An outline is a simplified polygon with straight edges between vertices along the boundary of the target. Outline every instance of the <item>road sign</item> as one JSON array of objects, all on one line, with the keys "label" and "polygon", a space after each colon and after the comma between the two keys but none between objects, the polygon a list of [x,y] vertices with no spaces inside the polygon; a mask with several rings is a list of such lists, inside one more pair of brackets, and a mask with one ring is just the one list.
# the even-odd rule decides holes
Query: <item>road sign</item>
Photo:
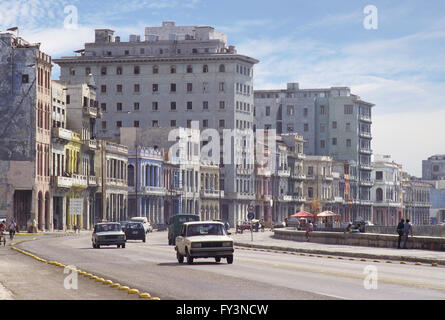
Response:
[{"label": "road sign", "polygon": [[255,213],[255,207],[252,205],[251,204],[248,208],[248,213]]}]

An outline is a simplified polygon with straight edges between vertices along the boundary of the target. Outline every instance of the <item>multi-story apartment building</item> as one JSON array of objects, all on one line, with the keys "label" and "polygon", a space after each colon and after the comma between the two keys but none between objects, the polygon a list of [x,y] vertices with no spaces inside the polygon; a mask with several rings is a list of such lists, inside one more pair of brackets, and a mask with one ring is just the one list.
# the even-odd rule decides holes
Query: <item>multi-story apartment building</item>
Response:
[{"label": "multi-story apartment building", "polygon": [[432,204],[430,198],[431,189],[433,188],[431,184],[418,181],[414,180],[402,181],[403,195],[403,204],[404,208],[403,217],[410,219],[410,222],[416,225],[425,225],[430,224],[430,212]]},{"label": "multi-story apartment building", "polygon": [[50,161],[51,150],[50,146],[52,117],[51,110],[51,74],[52,68],[51,57],[40,50],[40,44],[32,44],[10,33],[0,33],[0,120],[2,124],[0,132],[0,216],[16,220],[21,230],[26,230],[29,224],[34,220],[39,230],[53,230],[52,207],[52,200],[50,194]]},{"label": "multi-story apartment building", "polygon": [[376,155],[373,164],[372,178],[373,180],[372,192],[373,210],[373,219],[371,220],[375,225],[389,226],[397,224],[403,216],[403,208],[401,172],[401,165],[398,164],[391,160],[391,156],[386,156]]},{"label": "multi-story apartment building", "polygon": [[128,179],[129,191],[129,218],[134,217],[147,217],[150,222],[154,224],[165,223],[167,220],[164,211],[164,198],[167,192],[164,183],[164,168],[163,164],[164,160],[164,150],[151,147],[142,147],[138,146],[137,149],[130,147],[129,152]]},{"label": "multi-story apartment building", "polygon": [[296,132],[300,133],[304,137],[305,143],[305,151],[307,155],[329,156],[338,161],[352,161],[356,163],[358,184],[356,205],[351,207],[351,217],[370,217],[372,212],[370,176],[372,170],[371,157],[372,153],[371,146],[372,137],[371,132],[371,111],[373,104],[364,101],[355,95],[351,94],[349,87],[338,87],[314,89],[300,89],[298,83],[289,83],[286,90],[263,90],[255,91],[255,123],[256,129],[269,128],[276,129],[278,134]]},{"label": "multi-story apartment building", "polygon": [[422,180],[426,180],[430,181],[435,180],[444,180],[445,178],[445,155],[434,155],[425,160],[422,161]]},{"label": "multi-story apartment building", "polygon": [[[239,54],[233,46],[228,46],[226,36],[207,26],[177,26],[172,22],[164,22],[162,27],[146,27],[144,42],[137,35],[131,36],[128,42],[123,42],[112,30],[102,29],[95,31],[95,42],[86,44],[79,56],[62,58],[54,61],[61,66],[61,79],[70,83],[81,83],[91,72],[97,81],[98,87],[98,97],[104,114],[99,127],[100,137],[119,141],[120,127],[191,127],[191,121],[199,121],[199,128],[216,128],[222,138],[224,129],[253,129],[253,67],[258,61],[252,58]],[[251,201],[255,200],[253,188],[253,162],[244,164],[249,156],[246,151],[236,158],[242,166],[237,166],[233,157],[222,167],[222,181],[224,181],[225,197],[222,207],[222,220],[235,222],[235,216],[244,216]],[[236,192],[236,184],[240,181],[249,186],[248,192],[242,195]],[[236,131],[236,143],[231,148],[232,155],[236,154],[235,146],[246,134]],[[189,202],[187,210],[196,212]],[[223,159],[223,147],[219,154]]]},{"label": "multi-story apartment building", "polygon": [[201,220],[216,220],[221,219],[220,205],[224,196],[224,192],[220,188],[220,170],[219,166],[208,162],[201,162],[200,171],[200,216]]}]

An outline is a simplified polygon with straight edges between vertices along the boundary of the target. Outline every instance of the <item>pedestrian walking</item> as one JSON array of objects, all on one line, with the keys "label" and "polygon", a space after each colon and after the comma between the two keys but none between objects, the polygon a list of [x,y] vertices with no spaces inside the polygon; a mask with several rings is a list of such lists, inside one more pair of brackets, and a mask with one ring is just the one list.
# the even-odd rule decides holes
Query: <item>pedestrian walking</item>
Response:
[{"label": "pedestrian walking", "polygon": [[406,246],[409,235],[410,233],[413,238],[413,231],[412,224],[411,224],[409,219],[406,219],[406,221],[404,225],[404,230],[403,228],[405,238],[404,241],[404,249],[407,249],[407,246]]},{"label": "pedestrian walking", "polygon": [[15,221],[16,220],[12,220],[9,226],[9,230],[10,238],[12,241],[16,232],[17,225]]},{"label": "pedestrian walking", "polygon": [[397,227],[397,232],[399,236],[398,239],[398,249],[402,248],[401,247],[401,241],[404,234],[404,224],[405,220],[403,219],[402,218]]},{"label": "pedestrian walking", "polygon": [[314,228],[313,224],[310,219],[308,225],[307,223],[306,236],[306,240],[309,241],[310,239],[309,235],[312,231],[313,233]]}]

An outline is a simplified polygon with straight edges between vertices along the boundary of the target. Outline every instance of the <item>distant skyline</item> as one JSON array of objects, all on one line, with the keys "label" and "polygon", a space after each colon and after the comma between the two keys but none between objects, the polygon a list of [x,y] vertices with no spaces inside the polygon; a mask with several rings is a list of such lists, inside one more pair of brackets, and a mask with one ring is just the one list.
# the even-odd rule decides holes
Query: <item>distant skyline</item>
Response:
[{"label": "distant skyline", "polygon": [[[373,137],[372,148],[375,154],[388,154],[410,174],[421,176],[423,160],[434,154],[445,154],[441,136],[445,114],[444,101],[445,89],[445,1],[428,1],[427,5],[421,1],[408,0],[403,2],[373,1],[311,1],[279,0],[272,2],[267,1],[165,0],[90,1],[80,0],[0,0],[0,30],[5,31],[8,27],[19,26],[19,35],[30,41],[42,43],[42,49],[54,58],[73,55],[73,51],[83,47],[84,42],[94,42],[94,28],[111,28],[126,41],[129,34],[140,34],[142,39],[145,26],[159,26],[164,21],[175,21],[177,25],[209,25],[227,34],[229,44],[236,46],[239,53],[248,55],[260,60],[255,69],[255,89],[284,89],[287,82],[298,82],[301,88],[311,88],[337,86],[349,86],[354,94],[376,105],[373,110]],[[368,4],[378,8],[378,30],[368,30],[363,27],[363,21],[367,15],[363,10]],[[78,27],[74,30],[64,29],[64,22],[72,12],[73,5],[78,14]],[[58,79],[59,70],[56,65],[53,78]]]}]

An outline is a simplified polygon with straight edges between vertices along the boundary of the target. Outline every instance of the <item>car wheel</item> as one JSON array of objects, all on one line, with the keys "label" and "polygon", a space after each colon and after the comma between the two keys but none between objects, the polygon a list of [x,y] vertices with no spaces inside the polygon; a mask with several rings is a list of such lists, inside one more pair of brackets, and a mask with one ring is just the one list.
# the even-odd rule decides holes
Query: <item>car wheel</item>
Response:
[{"label": "car wheel", "polygon": [[233,256],[229,256],[228,258],[227,256],[227,262],[228,264],[232,264],[233,262]]},{"label": "car wheel", "polygon": [[177,257],[178,263],[182,264],[184,261],[184,256],[182,255],[178,252],[177,253]]},{"label": "car wheel", "polygon": [[123,244],[122,243],[121,248],[125,248],[125,244]]},{"label": "car wheel", "polygon": [[117,245],[117,248],[120,248],[121,245]]},{"label": "car wheel", "polygon": [[96,248],[99,249],[100,249],[100,245],[96,244]]},{"label": "car wheel", "polygon": [[221,257],[215,257],[215,259],[216,263],[220,263],[221,261]]},{"label": "car wheel", "polygon": [[92,246],[94,248],[96,248],[96,246],[93,241]]},{"label": "car wheel", "polygon": [[144,244],[146,241],[146,237],[144,237],[143,240]]},{"label": "car wheel", "polygon": [[192,263],[193,265],[193,259],[194,261],[193,257],[191,257],[188,251],[189,250],[186,250],[187,262],[187,264],[191,265]]}]

